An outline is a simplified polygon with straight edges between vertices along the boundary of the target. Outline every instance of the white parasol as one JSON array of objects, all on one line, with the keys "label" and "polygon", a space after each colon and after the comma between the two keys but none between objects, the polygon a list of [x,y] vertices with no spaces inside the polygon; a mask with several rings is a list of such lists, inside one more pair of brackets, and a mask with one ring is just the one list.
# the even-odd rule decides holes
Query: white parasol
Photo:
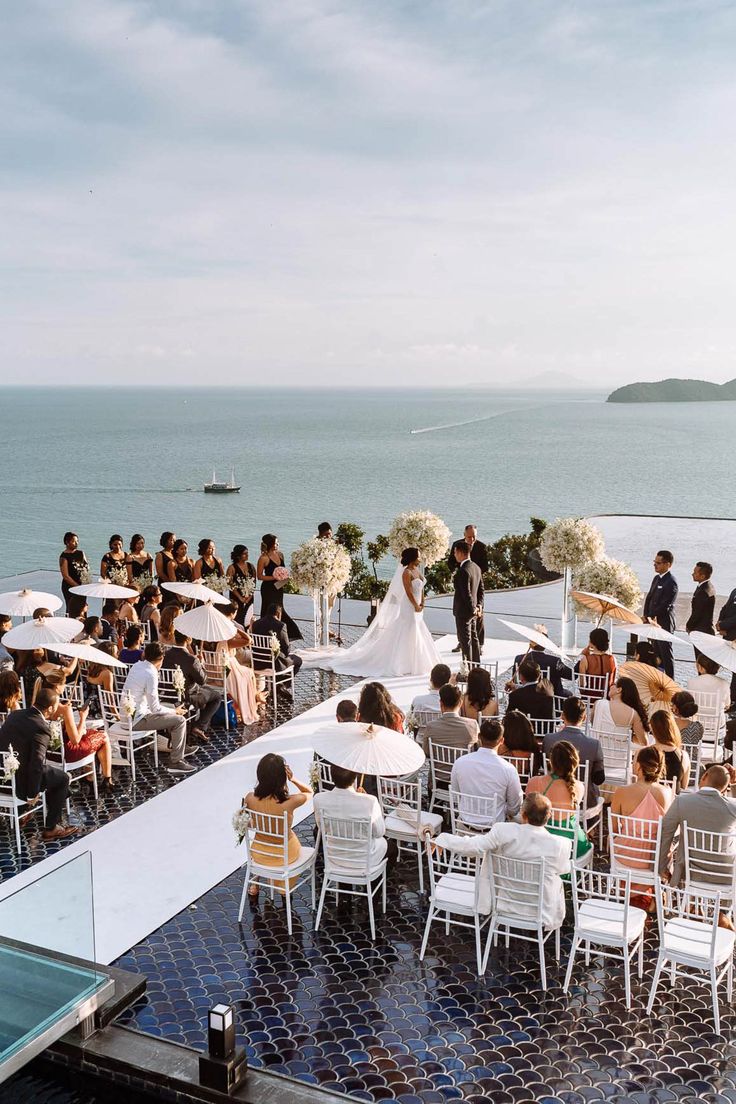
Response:
[{"label": "white parasol", "polygon": [[332,764],[362,775],[379,775],[394,776],[412,773],[420,769],[426,758],[420,745],[411,737],[382,726],[356,722],[339,723],[330,722],[316,732],[313,738],[315,752]]},{"label": "white parasol", "polygon": [[687,635],[688,640],[696,650],[711,659],[725,669],[732,672],[736,672],[736,644],[720,637],[696,631]]},{"label": "white parasol", "polygon": [[66,642],[54,644],[53,650],[64,656],[76,658],[84,662],[119,668],[124,668],[128,666],[117,658],[100,649],[85,643]]},{"label": "white parasol", "polygon": [[649,623],[640,623],[642,624],[633,625],[627,630],[643,639],[659,641],[666,641],[672,643],[677,643],[680,639],[673,634],[657,625]]},{"label": "white parasol", "polygon": [[10,648],[20,650],[31,650],[35,648],[43,648],[70,641],[82,631],[81,623],[75,619],[65,617],[51,618],[42,618],[19,625],[6,632],[3,637],[3,644]]},{"label": "white parasol", "polygon": [[628,624],[638,624],[643,620],[639,615],[625,606],[612,596],[606,594],[577,590],[573,590],[571,596],[581,606],[593,613],[599,615],[599,623],[604,618]]},{"label": "white parasol", "polygon": [[230,601],[229,597],[218,592],[208,587],[201,581],[187,582],[162,583],[162,588],[187,599],[206,603],[214,603],[220,605],[229,605]]},{"label": "white parasol", "polygon": [[563,659],[569,664],[573,662],[563,650],[563,649],[552,641],[543,633],[535,629],[523,625],[498,618],[500,622],[526,639],[541,646],[546,651]]},{"label": "white parasol", "polygon": [[205,604],[180,615],[174,620],[174,629],[194,639],[210,642],[224,641],[232,638],[239,630],[239,625],[224,616],[209,600]]},{"label": "white parasol", "polygon": [[0,594],[0,614],[15,617],[30,617],[37,608],[46,608],[53,613],[63,605],[62,599],[51,593],[35,591],[30,589],[23,589],[19,591]]},{"label": "white parasol", "polygon": [[97,582],[70,587],[70,593],[81,595],[89,598],[112,599],[120,599],[140,596],[136,588],[121,586],[110,582],[105,578],[100,578]]}]

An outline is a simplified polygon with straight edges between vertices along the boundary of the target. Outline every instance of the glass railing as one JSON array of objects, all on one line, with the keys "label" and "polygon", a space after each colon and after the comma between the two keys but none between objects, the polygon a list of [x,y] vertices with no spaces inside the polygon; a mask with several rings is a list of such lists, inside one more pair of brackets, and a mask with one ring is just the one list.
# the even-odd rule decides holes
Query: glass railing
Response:
[{"label": "glass railing", "polygon": [[68,1030],[94,1007],[94,997],[107,982],[107,976],[95,968],[95,941],[91,855],[87,852],[73,858],[0,900],[0,1078],[22,1065],[24,1054],[29,1059]]}]

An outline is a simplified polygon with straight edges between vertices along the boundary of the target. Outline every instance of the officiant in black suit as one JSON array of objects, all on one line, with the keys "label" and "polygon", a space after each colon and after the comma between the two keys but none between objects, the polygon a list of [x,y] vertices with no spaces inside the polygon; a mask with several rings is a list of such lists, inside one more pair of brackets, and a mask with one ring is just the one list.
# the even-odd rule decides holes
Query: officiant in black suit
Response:
[{"label": "officiant in black suit", "polygon": [[482,613],[484,594],[482,574],[479,566],[471,560],[468,544],[463,540],[454,543],[454,558],[457,568],[454,578],[453,614],[455,619],[459,644],[465,659],[474,663],[479,663],[481,650],[478,632],[479,618],[482,622]]},{"label": "officiant in black suit", "polygon": [[[662,628],[671,633],[675,631],[675,603],[678,592],[678,585],[671,571],[674,559],[673,554],[667,550],[659,550],[654,559],[655,575],[645,600],[643,615],[645,620],[653,620]],[[663,670],[670,678],[674,678],[673,645],[667,641],[654,641],[653,645],[661,660]]]},{"label": "officiant in black suit", "polygon": [[[478,566],[482,574],[487,573],[489,569],[488,546],[477,538],[477,527],[473,524],[469,524],[465,526],[463,542],[468,546],[469,557],[471,561]],[[457,564],[455,557],[455,552],[458,545],[462,543],[461,541],[453,541],[448,560],[451,571],[455,571]],[[482,650],[485,638],[483,617],[481,613],[477,623],[477,631],[479,643]],[[461,645],[460,644],[453,650],[457,652],[461,650]]]},{"label": "officiant in black suit", "polygon": [[[690,633],[696,631],[715,636],[714,616],[716,596],[716,591],[711,579],[713,569],[711,565],[704,561],[698,561],[693,568],[692,579],[697,584],[691,600],[691,612],[686,624],[686,631]],[[699,653],[695,648],[695,657],[697,661]]]}]

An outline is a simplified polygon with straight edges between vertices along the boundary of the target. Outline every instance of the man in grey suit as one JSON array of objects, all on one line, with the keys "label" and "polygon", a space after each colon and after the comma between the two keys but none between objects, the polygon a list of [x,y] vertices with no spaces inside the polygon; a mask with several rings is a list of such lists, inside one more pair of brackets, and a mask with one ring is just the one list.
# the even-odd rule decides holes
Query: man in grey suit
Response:
[{"label": "man in grey suit", "polygon": [[598,739],[585,733],[586,705],[580,697],[569,697],[564,700],[562,707],[562,715],[565,725],[561,730],[545,735],[543,745],[545,754],[549,755],[553,746],[560,741],[568,741],[577,749],[581,763],[588,762],[588,791],[586,807],[590,808],[596,805],[599,797],[599,787],[605,780],[605,771],[602,748]]},{"label": "man in grey suit", "polygon": [[440,688],[439,694],[440,704],[440,716],[425,727],[423,742],[425,754],[429,755],[429,740],[436,744],[467,749],[472,744],[476,744],[478,737],[478,724],[474,719],[460,717],[459,712],[463,694],[456,685],[448,683]]},{"label": "man in grey suit", "polygon": [[458,567],[454,577],[453,615],[455,619],[457,634],[463,657],[474,664],[480,662],[480,645],[478,631],[478,624],[483,615],[484,588],[481,569],[471,560],[468,543],[464,540],[455,542],[454,557]]},{"label": "man in grey suit", "polygon": [[[722,885],[730,890],[733,873],[733,864],[736,857],[736,801],[728,795],[732,783],[736,778],[736,770],[720,764],[712,764],[701,775],[698,790],[679,793],[662,819],[661,845],[659,865],[659,873],[666,881],[668,877],[669,853],[676,834],[680,832],[678,847],[674,859],[671,881],[676,886],[681,885],[684,879],[683,824],[687,822],[688,827],[702,831],[722,833],[730,836],[729,856],[724,858],[724,871],[721,875],[717,870],[709,869],[698,871],[698,881],[713,881],[714,885]],[[731,920],[726,925],[722,915],[721,926],[733,927]]]}]

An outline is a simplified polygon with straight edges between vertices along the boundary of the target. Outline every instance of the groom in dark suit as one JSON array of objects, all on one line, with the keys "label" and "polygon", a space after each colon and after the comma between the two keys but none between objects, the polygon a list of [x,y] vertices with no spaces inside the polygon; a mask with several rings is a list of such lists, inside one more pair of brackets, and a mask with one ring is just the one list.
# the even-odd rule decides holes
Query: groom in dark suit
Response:
[{"label": "groom in dark suit", "polygon": [[464,659],[477,664],[480,659],[480,646],[478,634],[478,620],[482,615],[484,593],[482,573],[479,567],[470,559],[468,543],[463,540],[454,543],[454,556],[457,568],[454,578],[453,614],[455,618],[458,638]]},{"label": "groom in dark suit", "polygon": [[[652,619],[662,628],[671,633],[675,632],[675,602],[678,592],[678,585],[671,571],[674,559],[673,554],[667,550],[659,550],[654,559],[655,575],[645,600],[643,615],[645,621]],[[654,646],[660,658],[663,670],[670,678],[674,677],[673,649],[671,643],[666,641],[655,641]]]}]

